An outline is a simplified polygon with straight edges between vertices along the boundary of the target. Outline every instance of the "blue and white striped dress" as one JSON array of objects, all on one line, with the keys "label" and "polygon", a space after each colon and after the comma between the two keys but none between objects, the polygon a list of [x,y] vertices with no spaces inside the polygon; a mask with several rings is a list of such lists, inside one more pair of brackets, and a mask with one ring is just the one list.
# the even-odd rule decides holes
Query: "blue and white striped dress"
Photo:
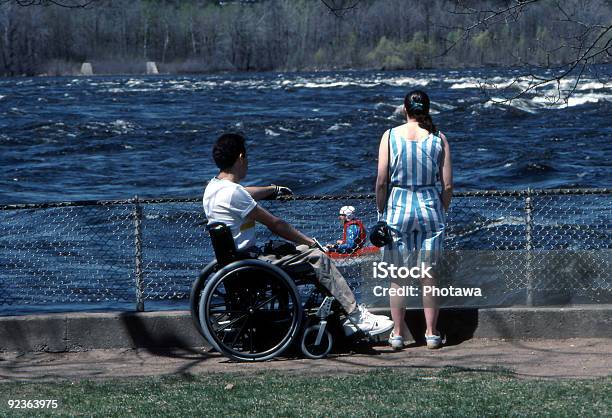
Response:
[{"label": "blue and white striped dress", "polygon": [[384,260],[398,266],[419,264],[423,262],[430,264],[434,264],[442,248],[445,226],[445,216],[439,190],[436,186],[443,157],[443,142],[440,136],[430,133],[426,138],[417,140],[408,140],[401,135],[398,129],[391,129],[389,134],[390,176],[390,191],[384,218],[393,232],[394,242],[384,249]]}]

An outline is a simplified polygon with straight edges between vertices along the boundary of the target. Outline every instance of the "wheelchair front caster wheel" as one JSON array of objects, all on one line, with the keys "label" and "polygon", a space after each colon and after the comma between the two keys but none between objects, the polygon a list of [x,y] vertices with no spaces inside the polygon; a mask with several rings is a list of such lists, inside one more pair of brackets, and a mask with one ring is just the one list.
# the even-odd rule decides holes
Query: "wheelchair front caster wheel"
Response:
[{"label": "wheelchair front caster wheel", "polygon": [[301,351],[307,358],[318,359],[325,357],[331,351],[333,340],[331,333],[327,329],[323,329],[319,344],[316,344],[319,336],[321,325],[317,324],[309,327],[303,333],[301,340]]}]

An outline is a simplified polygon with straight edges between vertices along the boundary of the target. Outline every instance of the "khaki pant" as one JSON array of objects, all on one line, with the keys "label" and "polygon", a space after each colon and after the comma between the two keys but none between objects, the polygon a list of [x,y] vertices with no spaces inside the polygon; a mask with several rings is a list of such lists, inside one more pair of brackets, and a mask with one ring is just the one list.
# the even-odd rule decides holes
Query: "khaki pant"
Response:
[{"label": "khaki pant", "polygon": [[352,313],[356,308],[357,304],[354,296],[346,281],[333,262],[324,252],[319,249],[309,247],[305,245],[300,245],[295,248],[299,253],[281,256],[273,254],[264,254],[257,257],[261,260],[268,261],[284,270],[290,276],[314,273],[319,283],[328,290],[333,297],[337,300],[347,313]]}]

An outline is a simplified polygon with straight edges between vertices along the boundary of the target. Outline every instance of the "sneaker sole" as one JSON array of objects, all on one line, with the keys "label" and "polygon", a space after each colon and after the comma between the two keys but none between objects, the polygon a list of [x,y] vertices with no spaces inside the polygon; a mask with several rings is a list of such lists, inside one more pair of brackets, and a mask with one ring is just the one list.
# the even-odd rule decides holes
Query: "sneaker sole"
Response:
[{"label": "sneaker sole", "polygon": [[442,347],[443,346],[443,342],[441,339],[441,341],[436,343],[432,343],[426,342],[426,345],[428,349],[438,349]]},{"label": "sneaker sole", "polygon": [[392,323],[386,327],[379,329],[373,332],[371,331],[365,333],[371,336],[375,336],[389,331],[394,328],[394,324]]},{"label": "sneaker sole", "polygon": [[409,346],[414,343],[414,341],[406,340],[405,339],[399,340],[402,342],[398,342],[394,343],[394,341],[390,339],[387,340],[387,341],[390,347],[394,349],[395,350],[400,350]]}]

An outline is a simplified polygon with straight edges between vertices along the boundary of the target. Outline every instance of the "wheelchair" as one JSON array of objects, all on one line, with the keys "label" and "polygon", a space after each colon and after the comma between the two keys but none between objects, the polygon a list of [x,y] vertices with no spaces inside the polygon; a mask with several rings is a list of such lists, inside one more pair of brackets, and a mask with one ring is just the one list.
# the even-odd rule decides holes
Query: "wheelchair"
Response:
[{"label": "wheelchair", "polygon": [[[337,301],[312,276],[306,275],[291,277],[280,268],[268,262],[256,259],[256,255],[237,251],[230,229],[219,221],[206,226],[210,236],[216,259],[208,264],[193,283],[190,298],[191,315],[196,328],[215,350],[235,361],[264,361],[279,356],[292,347],[308,358],[315,359],[323,358],[331,351],[334,341],[334,335],[345,335],[342,331],[343,310]],[[359,331],[353,335],[365,335]]]}]

